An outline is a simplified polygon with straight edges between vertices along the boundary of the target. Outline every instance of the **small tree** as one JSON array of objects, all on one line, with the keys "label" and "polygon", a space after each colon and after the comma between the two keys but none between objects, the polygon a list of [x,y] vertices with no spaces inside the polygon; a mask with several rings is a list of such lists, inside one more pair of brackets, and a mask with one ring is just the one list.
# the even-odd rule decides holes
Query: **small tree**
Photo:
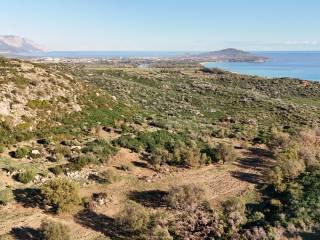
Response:
[{"label": "small tree", "polygon": [[46,204],[50,205],[58,212],[64,212],[68,211],[74,206],[79,204],[80,203],[79,190],[79,186],[75,183],[66,179],[58,178],[57,179],[51,180],[42,185],[41,190],[41,192],[43,196],[46,203]]},{"label": "small tree", "polygon": [[225,143],[219,143],[217,147],[216,148],[215,153],[215,157],[217,162],[222,161],[224,165],[227,162],[233,162],[237,159],[237,155],[232,145]]},{"label": "small tree", "polygon": [[70,240],[70,230],[66,225],[59,223],[51,221],[46,221],[41,224],[40,230],[42,234],[44,240]]},{"label": "small tree", "polygon": [[279,152],[276,156],[277,161],[277,165],[281,170],[284,177],[284,178],[291,179],[296,177],[305,169],[305,165],[304,161],[299,158],[299,148],[295,145],[288,148],[283,151]]}]

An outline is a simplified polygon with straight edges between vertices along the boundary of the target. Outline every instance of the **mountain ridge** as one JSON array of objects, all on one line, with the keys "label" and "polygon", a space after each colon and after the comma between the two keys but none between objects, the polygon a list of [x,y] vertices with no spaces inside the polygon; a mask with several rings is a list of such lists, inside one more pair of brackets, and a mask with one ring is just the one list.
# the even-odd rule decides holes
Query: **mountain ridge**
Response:
[{"label": "mountain ridge", "polygon": [[44,47],[26,38],[14,35],[0,35],[0,54],[4,54],[9,55],[34,53],[41,52],[45,52],[46,50]]}]

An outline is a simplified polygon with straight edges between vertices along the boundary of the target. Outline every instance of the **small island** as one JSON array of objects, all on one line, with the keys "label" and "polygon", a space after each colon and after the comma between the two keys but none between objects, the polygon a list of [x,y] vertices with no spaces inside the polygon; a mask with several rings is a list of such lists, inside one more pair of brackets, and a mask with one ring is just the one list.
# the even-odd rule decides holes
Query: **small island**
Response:
[{"label": "small island", "polygon": [[215,62],[221,61],[234,62],[264,62],[268,60],[268,58],[262,56],[258,56],[249,52],[237,49],[232,48],[222,49],[224,50],[205,52],[203,53],[191,55],[180,57],[179,58],[184,60],[206,62],[210,62],[208,61]]}]

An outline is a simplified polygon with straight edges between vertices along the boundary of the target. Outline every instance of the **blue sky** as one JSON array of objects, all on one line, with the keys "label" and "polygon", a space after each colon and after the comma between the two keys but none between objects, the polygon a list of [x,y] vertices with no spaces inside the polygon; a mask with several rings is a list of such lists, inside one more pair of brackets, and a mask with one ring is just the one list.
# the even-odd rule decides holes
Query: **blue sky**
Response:
[{"label": "blue sky", "polygon": [[214,50],[229,47],[234,47],[249,50],[320,50],[320,0],[314,0],[303,1],[299,0],[201,0],[0,0],[0,35],[11,34],[23,36],[43,45],[52,50],[190,50]]}]

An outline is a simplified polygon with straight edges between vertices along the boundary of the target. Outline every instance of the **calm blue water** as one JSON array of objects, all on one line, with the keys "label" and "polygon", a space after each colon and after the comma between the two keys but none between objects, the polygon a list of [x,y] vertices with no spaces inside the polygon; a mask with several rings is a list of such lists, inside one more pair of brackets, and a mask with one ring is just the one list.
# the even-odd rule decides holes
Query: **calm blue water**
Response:
[{"label": "calm blue water", "polygon": [[232,72],[269,77],[286,77],[297,78],[307,80],[320,81],[320,52],[254,52],[254,54],[268,57],[270,59],[266,62],[262,63],[230,62],[212,62],[204,64],[207,67],[215,67],[227,70]]}]

